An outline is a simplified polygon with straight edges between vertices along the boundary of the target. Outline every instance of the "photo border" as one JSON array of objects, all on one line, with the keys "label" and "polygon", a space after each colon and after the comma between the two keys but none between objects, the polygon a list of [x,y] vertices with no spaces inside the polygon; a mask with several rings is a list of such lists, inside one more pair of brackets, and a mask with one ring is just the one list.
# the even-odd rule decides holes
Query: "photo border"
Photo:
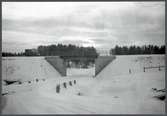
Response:
[{"label": "photo border", "polygon": [[[1,75],[0,82],[1,80],[0,85],[0,92],[2,93],[2,2],[155,2],[153,1],[161,2],[165,2],[165,20],[167,17],[166,12],[167,10],[166,5],[167,7],[166,0],[1,0],[0,4],[1,6],[0,10],[1,12],[1,17],[0,21],[1,19],[0,28],[1,32],[0,47],[1,56],[0,57],[1,58],[0,65],[0,73]],[[146,116],[159,116],[163,115],[163,116],[167,114],[167,100],[165,99],[166,104],[165,105],[165,114],[53,114],[51,115],[60,116],[66,115],[75,116],[77,115],[82,116],[94,116],[92,115],[99,116],[128,116],[132,115],[135,116],[141,116],[139,115]],[[167,74],[166,76],[167,71],[167,67],[166,69],[167,63],[167,53],[166,51],[165,53],[165,88],[166,86],[165,91],[167,88],[167,83],[166,85],[167,79]],[[166,20],[165,23],[165,47],[167,44],[166,35],[166,31],[167,27]],[[36,116],[41,115],[48,116],[52,116],[49,114],[35,114]],[[32,116],[32,114],[20,114],[23,116],[30,116],[28,115]],[[17,115],[19,114],[10,114],[13,116]],[[0,100],[1,106],[2,108],[2,101]],[[0,114],[3,115],[7,115],[5,114],[1,114],[1,110],[0,109]],[[2,98],[2,94],[1,93],[0,98],[1,99]],[[167,47],[166,46],[166,50],[167,52]]]}]

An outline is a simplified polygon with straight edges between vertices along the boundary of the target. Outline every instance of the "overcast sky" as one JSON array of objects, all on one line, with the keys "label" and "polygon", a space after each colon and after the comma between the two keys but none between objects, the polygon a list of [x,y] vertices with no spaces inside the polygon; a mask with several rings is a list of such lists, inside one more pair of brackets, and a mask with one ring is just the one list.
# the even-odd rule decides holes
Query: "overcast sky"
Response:
[{"label": "overcast sky", "polygon": [[7,52],[18,52],[23,51],[27,48],[35,48],[40,45],[46,45],[62,43],[63,44],[74,44],[80,46],[93,46],[99,49],[108,50],[116,45],[146,45],[144,44],[165,45],[165,2],[2,2],[2,51]]}]

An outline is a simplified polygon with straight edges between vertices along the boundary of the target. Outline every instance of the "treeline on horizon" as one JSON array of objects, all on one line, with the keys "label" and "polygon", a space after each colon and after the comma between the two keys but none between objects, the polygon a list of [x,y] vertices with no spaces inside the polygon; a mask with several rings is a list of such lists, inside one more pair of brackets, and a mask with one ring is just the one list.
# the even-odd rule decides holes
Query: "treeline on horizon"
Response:
[{"label": "treeline on horizon", "polygon": [[165,45],[160,46],[160,47],[156,45],[150,45],[136,46],[135,45],[127,47],[128,46],[121,46],[123,47],[116,45],[115,48],[114,48],[110,50],[110,54],[119,55],[128,55],[143,54],[165,54]]},{"label": "treeline on horizon", "polygon": [[81,47],[74,45],[70,45],[72,44],[66,45],[59,44],[57,45],[49,45],[45,46],[41,45],[37,47],[36,51],[34,53],[34,49],[24,50],[26,51],[22,53],[18,53],[2,52],[2,56],[30,56],[53,56],[70,57],[88,57],[95,58],[99,55],[98,54],[95,48],[93,47]]},{"label": "treeline on horizon", "polygon": [[4,57],[9,56],[25,56],[25,53],[24,52],[18,53],[6,52],[2,52],[2,56]]},{"label": "treeline on horizon", "polygon": [[69,44],[70,45],[65,45],[59,44],[57,45],[52,45],[44,46],[40,46],[37,48],[38,52],[41,56],[54,56],[69,57],[94,57],[94,58],[98,56],[98,54],[95,48],[93,47],[81,47]]},{"label": "treeline on horizon", "polygon": [[[44,46],[42,45],[38,46],[35,53],[33,52],[32,54],[31,52],[27,53],[25,49],[25,52],[17,53],[6,52],[2,52],[2,56],[4,57],[9,56],[54,56],[71,57],[92,57],[94,58],[98,56],[97,50],[93,47],[81,47],[69,44],[70,45],[65,45],[60,44],[56,45],[52,45]],[[110,54],[117,55],[125,55],[142,54],[165,54],[165,45],[161,46],[153,45],[135,46],[136,45],[130,46],[120,46],[116,45],[115,48],[111,49],[110,50]]]}]

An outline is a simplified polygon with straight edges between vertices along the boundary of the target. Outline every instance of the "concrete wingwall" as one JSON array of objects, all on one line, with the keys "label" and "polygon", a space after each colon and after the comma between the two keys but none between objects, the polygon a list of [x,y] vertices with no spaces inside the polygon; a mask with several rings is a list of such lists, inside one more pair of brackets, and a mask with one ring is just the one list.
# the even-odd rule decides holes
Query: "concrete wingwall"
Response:
[{"label": "concrete wingwall", "polygon": [[99,56],[95,61],[95,76],[97,76],[106,66],[116,58],[116,56]]},{"label": "concrete wingwall", "polygon": [[66,76],[66,66],[64,60],[62,59],[58,56],[49,56],[45,57],[45,60],[51,64],[62,76]]},{"label": "concrete wingwall", "polygon": [[[48,56],[44,58],[46,59],[45,60],[53,66],[62,76],[66,76],[67,72],[67,70],[64,60],[62,59],[58,56]],[[97,76],[106,66],[116,58],[115,56],[99,56],[95,61],[95,76]]]}]

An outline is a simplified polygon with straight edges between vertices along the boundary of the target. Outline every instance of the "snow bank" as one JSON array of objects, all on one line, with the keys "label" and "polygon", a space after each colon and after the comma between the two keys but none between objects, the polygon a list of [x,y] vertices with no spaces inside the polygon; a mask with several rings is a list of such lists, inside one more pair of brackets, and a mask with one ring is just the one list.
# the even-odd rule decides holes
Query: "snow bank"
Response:
[{"label": "snow bank", "polygon": [[[147,66],[147,67],[156,66],[162,65],[160,66],[165,66],[165,55],[119,55],[121,56],[117,55],[115,60],[108,65],[106,66],[108,67],[104,68],[102,72],[98,75],[97,74],[97,78],[103,77],[107,77],[119,75],[129,74],[129,71],[130,69],[132,74],[136,73],[140,73],[143,72],[143,68]],[[149,71],[148,72],[152,71],[151,72],[155,71],[158,72],[158,69],[155,69],[151,70],[149,69],[145,72]],[[163,69],[164,71],[164,68]],[[104,76],[105,75],[107,76]]]},{"label": "snow bank", "polygon": [[2,79],[5,80],[17,80],[24,81],[33,80],[37,78],[39,79],[46,78],[56,78],[62,76],[46,61],[45,61],[44,57],[4,57],[2,61]]}]

